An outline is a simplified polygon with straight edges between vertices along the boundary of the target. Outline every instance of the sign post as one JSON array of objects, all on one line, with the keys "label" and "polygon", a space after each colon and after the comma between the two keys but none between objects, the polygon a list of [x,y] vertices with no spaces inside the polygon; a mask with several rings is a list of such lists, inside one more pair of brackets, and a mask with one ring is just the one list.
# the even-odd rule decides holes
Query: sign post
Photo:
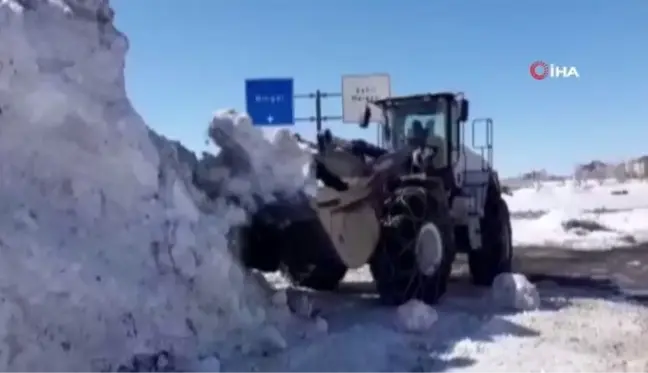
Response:
[{"label": "sign post", "polygon": [[294,98],[293,79],[289,78],[274,78],[270,79],[258,79],[246,80],[245,84],[246,98],[246,110],[252,121],[254,126],[291,126],[295,124],[294,105]]},{"label": "sign post", "polygon": [[322,127],[322,123],[327,121],[334,120],[340,120],[343,118],[340,116],[322,116],[321,101],[324,98],[341,97],[341,94],[337,93],[326,93],[316,89],[316,93],[304,94],[295,96],[295,98],[306,98],[315,100],[315,115],[310,117],[298,118],[297,120],[301,121],[316,122],[316,131],[317,133],[321,132]]},{"label": "sign post", "polygon": [[[342,77],[342,91],[343,123],[357,123],[362,116],[368,103],[375,100],[387,98],[391,96],[390,78],[389,74],[373,74],[369,75],[348,75]],[[370,105],[371,115],[372,120],[379,123],[383,123],[383,118],[381,110],[376,105]]]}]

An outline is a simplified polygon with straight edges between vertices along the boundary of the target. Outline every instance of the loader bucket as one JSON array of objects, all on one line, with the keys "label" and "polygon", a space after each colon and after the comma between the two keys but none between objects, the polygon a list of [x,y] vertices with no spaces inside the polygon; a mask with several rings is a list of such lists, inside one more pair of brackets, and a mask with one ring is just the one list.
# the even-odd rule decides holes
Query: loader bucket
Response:
[{"label": "loader bucket", "polygon": [[316,206],[320,221],[329,235],[338,255],[348,268],[357,268],[366,264],[376,248],[380,237],[380,207],[383,201],[386,180],[396,171],[407,153],[403,152],[394,152],[388,153],[369,163],[362,162],[357,156],[345,151],[336,152],[322,155],[322,161],[335,172],[339,174],[349,185],[349,190],[337,191],[323,186],[318,189]]},{"label": "loader bucket", "polygon": [[318,213],[314,207],[312,201],[303,193],[287,198],[280,198],[274,203],[264,206],[252,215],[250,224],[240,230],[240,256],[245,267],[265,271],[277,271],[282,263],[286,261],[287,256],[293,257],[287,261],[299,259],[294,256],[308,255],[308,251],[327,252],[334,252],[333,244],[325,233],[318,217]]},{"label": "loader bucket", "polygon": [[319,218],[333,245],[339,257],[348,268],[357,268],[367,263],[375,248],[378,243],[379,235],[379,222],[373,205],[371,188],[367,183],[367,178],[360,180],[347,191],[341,192],[325,187],[319,187],[316,206]]}]

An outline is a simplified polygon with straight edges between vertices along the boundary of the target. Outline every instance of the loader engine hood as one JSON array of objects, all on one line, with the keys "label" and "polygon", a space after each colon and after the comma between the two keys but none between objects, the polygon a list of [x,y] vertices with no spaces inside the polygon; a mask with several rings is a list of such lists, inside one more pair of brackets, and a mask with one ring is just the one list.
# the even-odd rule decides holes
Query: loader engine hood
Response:
[{"label": "loader engine hood", "polygon": [[463,146],[462,150],[459,154],[457,161],[453,166],[453,172],[456,185],[460,188],[467,184],[470,185],[477,185],[485,183],[488,179],[491,170],[491,166],[487,159],[483,156],[467,146]]},{"label": "loader engine hood", "polygon": [[490,169],[491,166],[484,156],[480,154],[473,149],[469,147],[464,145],[460,153],[459,160],[454,168],[462,170],[473,170]]}]

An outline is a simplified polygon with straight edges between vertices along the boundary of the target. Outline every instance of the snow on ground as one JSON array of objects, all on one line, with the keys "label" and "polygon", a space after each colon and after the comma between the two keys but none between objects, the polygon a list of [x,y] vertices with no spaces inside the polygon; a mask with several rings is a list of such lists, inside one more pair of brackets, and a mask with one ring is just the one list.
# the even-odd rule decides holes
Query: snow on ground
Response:
[{"label": "snow on ground", "polygon": [[512,215],[514,245],[525,245],[555,246],[586,250],[605,250],[648,242],[648,182],[630,181],[623,184],[609,180],[602,185],[592,182],[579,188],[569,181],[562,185],[557,182],[547,182],[542,184],[540,188],[525,188],[514,191],[512,196],[505,196]]},{"label": "snow on ground", "polygon": [[[528,371],[561,372],[605,372],[609,371],[640,372],[648,370],[648,358],[645,354],[648,344],[648,308],[600,293],[559,287],[550,283],[542,283],[536,288],[519,275],[507,277],[491,291],[460,284],[451,285],[448,294],[439,305],[430,310],[416,302],[397,309],[376,306],[369,275],[364,268],[347,276],[348,285],[336,294],[293,291],[293,296],[309,297],[311,305],[328,324],[327,332],[294,336],[290,348],[280,353],[259,357],[248,356],[223,362],[223,369],[230,371],[406,371],[434,372],[442,371],[465,372],[495,371],[510,372]],[[289,286],[279,277],[272,277],[273,284],[279,288]],[[508,292],[510,297],[501,297]],[[528,311],[515,311],[520,308]]]},{"label": "snow on ground", "polygon": [[558,310],[545,310],[492,318],[468,338],[458,341],[444,357],[448,360],[462,361],[464,366],[447,371],[482,372],[487,371],[510,372],[521,371],[568,372],[591,372],[624,371],[641,372],[648,369],[648,361],[644,352],[648,346],[648,339],[645,335],[648,330],[648,313],[645,308],[612,302],[608,300],[578,299],[565,300],[564,294],[547,300],[548,302],[567,301],[569,305],[560,306]]}]

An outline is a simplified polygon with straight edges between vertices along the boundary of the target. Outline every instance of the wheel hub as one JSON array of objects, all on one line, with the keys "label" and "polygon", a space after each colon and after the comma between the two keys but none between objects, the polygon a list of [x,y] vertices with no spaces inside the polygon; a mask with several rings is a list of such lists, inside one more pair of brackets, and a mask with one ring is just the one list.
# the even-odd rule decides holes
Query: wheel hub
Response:
[{"label": "wheel hub", "polygon": [[416,246],[415,250],[418,268],[424,275],[429,276],[433,275],[439,267],[443,258],[443,242],[438,228],[432,223],[427,223],[422,226],[417,237]]}]

